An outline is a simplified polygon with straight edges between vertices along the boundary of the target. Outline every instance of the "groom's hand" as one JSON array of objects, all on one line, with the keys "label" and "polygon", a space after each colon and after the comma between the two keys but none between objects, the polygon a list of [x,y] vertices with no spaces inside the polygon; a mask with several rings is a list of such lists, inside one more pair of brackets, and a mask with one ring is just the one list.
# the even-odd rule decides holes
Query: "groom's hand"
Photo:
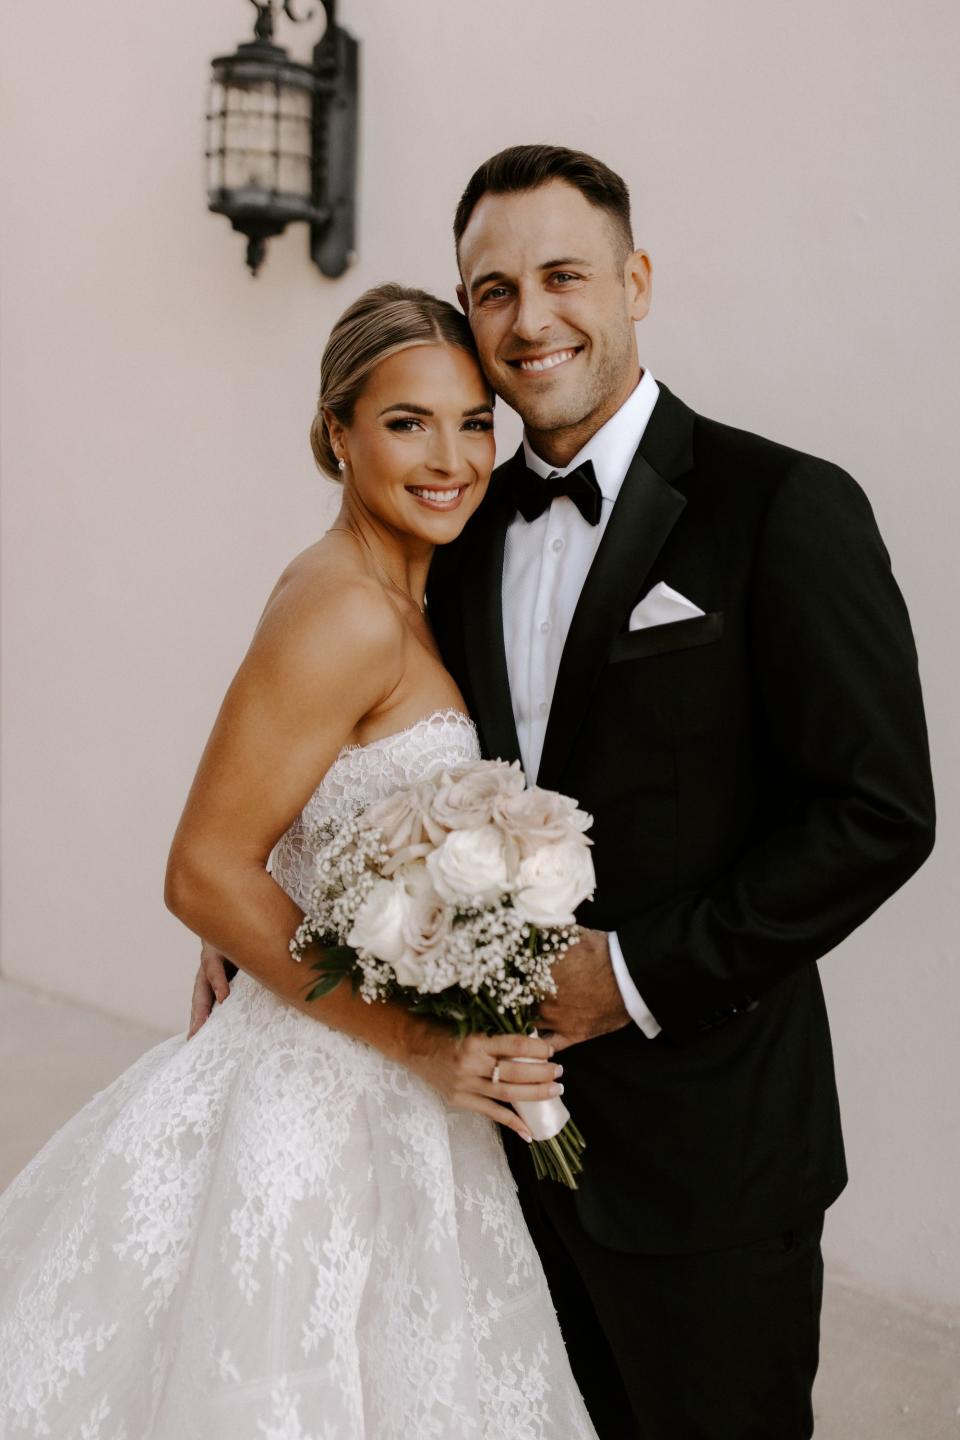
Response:
[{"label": "groom's hand", "polygon": [[[229,962],[208,942],[202,942],[200,965],[195,979],[187,1039],[191,1038],[202,1026],[210,1015],[214,1002],[222,1002],[231,993],[227,968]],[[236,967],[231,966],[231,972],[236,973]]]},{"label": "groom's hand", "polygon": [[553,973],[557,983],[557,995],[542,1002],[539,1012],[540,1033],[549,1033],[555,1049],[559,1050],[623,1027],[631,1023],[613,971],[606,932],[582,928],[580,940],[554,966]]}]

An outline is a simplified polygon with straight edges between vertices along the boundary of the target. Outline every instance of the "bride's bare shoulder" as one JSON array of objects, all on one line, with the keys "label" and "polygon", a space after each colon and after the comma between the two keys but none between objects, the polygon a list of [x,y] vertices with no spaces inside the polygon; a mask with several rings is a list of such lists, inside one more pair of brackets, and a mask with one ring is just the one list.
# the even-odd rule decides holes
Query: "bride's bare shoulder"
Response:
[{"label": "bride's bare shoulder", "polygon": [[398,612],[378,583],[358,571],[349,553],[320,541],[295,556],[283,571],[269,597],[257,627],[252,648],[281,653],[304,664],[321,658],[320,669],[328,674],[342,664],[376,665],[399,670],[404,626]]}]

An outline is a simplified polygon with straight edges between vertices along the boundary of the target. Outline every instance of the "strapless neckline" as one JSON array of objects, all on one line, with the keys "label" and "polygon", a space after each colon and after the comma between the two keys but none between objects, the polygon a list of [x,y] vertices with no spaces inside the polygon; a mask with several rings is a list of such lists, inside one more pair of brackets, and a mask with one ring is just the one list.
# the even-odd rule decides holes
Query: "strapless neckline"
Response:
[{"label": "strapless neckline", "polygon": [[337,758],[344,755],[361,751],[371,750],[408,735],[422,727],[442,723],[462,724],[476,734],[476,724],[469,715],[451,707],[430,711],[407,726],[363,744],[350,744],[343,746]]}]

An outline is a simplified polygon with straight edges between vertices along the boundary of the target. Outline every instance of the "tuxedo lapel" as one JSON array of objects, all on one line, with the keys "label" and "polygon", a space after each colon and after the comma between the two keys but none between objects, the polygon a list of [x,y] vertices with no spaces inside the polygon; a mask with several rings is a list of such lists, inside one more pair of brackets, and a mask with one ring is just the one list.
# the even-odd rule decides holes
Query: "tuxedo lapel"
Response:
[{"label": "tuxedo lapel", "polygon": [[504,638],[502,603],[502,579],[506,530],[516,510],[511,494],[514,467],[524,465],[522,448],[497,471],[491,483],[491,491],[472,529],[472,540],[460,577],[466,660],[471,684],[474,717],[479,728],[486,755],[510,761],[521,758],[510,690]]},{"label": "tuxedo lapel", "polygon": [[663,387],[639,447],[629,467],[575,609],[559,667],[537,783],[545,788],[556,788],[606,661],[611,639],[621,629],[657,557],[687,501],[670,482],[691,469],[693,413]]}]

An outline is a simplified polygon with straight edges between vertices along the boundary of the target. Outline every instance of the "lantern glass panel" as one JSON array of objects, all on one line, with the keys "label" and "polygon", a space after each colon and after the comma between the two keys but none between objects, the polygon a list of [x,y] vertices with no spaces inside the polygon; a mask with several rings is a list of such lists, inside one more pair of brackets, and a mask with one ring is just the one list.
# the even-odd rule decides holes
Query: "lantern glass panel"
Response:
[{"label": "lantern glass panel", "polygon": [[223,85],[215,78],[210,87],[207,117],[207,157],[208,161],[207,176],[208,191],[212,192],[221,189],[223,185],[223,155],[224,135],[223,112],[225,94]]},{"label": "lantern glass panel", "polygon": [[277,188],[279,192],[299,196],[309,201],[311,192],[312,102],[312,93],[300,87],[283,88],[278,123],[278,147]]},{"label": "lantern glass panel", "polygon": [[311,196],[311,169],[309,157],[285,156],[281,155],[278,162],[277,175],[277,191],[282,194],[296,197],[309,204]]},{"label": "lantern glass panel", "polygon": [[224,121],[224,184],[229,189],[257,189],[271,191],[275,188],[277,123],[279,110],[277,85],[272,81],[264,80],[244,84],[230,83],[226,91]]}]

